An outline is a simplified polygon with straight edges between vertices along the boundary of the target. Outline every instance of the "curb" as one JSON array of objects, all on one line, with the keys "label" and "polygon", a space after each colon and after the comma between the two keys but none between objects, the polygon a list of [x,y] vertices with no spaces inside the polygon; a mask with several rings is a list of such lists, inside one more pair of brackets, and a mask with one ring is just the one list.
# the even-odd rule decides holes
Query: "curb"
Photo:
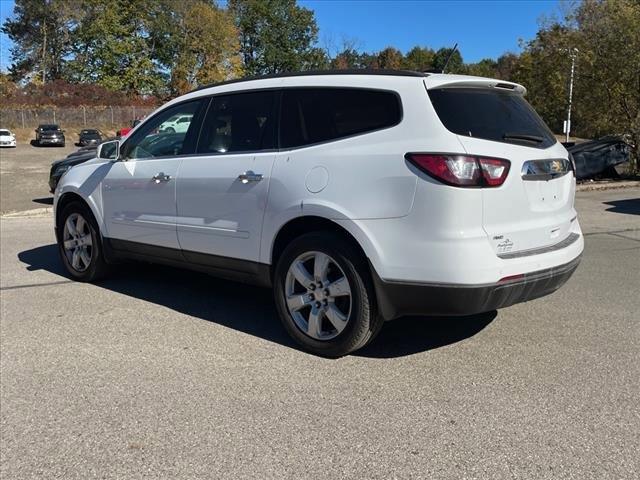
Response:
[{"label": "curb", "polygon": [[0,218],[27,218],[48,217],[52,215],[53,211],[53,207],[46,207],[44,208],[40,208],[22,211],[17,212],[13,212],[7,213],[0,215]]},{"label": "curb", "polygon": [[640,181],[624,181],[620,182],[593,182],[578,184],[576,188],[576,192],[593,191],[609,190],[618,189],[640,187]]}]

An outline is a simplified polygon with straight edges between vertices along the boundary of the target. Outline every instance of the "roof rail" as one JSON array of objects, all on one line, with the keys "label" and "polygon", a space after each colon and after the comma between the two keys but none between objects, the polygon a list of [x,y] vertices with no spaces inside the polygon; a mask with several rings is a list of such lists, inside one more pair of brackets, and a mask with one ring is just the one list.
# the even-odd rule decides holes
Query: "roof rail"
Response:
[{"label": "roof rail", "polygon": [[338,75],[378,75],[395,76],[418,77],[426,77],[430,73],[405,70],[377,69],[343,69],[341,70],[314,70],[294,72],[287,72],[247,77],[236,79],[205,85],[192,90],[192,92],[198,91],[209,88],[255,80],[278,78],[283,78],[305,76]]}]

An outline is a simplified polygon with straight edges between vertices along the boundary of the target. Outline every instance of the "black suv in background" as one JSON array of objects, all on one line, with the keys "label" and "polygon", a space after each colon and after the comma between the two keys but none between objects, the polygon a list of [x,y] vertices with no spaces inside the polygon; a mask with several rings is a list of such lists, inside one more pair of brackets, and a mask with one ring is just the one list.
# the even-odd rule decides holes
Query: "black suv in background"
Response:
[{"label": "black suv in background", "polygon": [[65,140],[64,131],[56,124],[40,124],[35,130],[36,135],[35,142],[36,146],[50,145],[65,146]]},{"label": "black suv in background", "polygon": [[96,129],[84,129],[80,131],[79,137],[78,146],[96,145],[102,142],[102,136],[100,131]]},{"label": "black suv in background", "polygon": [[[49,184],[50,192],[54,193],[56,187],[61,177],[72,167],[85,162],[96,157],[96,149],[101,142],[97,143],[93,143],[82,147],[66,156],[64,159],[54,161],[51,166],[49,178]],[[119,140],[120,136],[113,138],[106,138],[105,141]]]}]

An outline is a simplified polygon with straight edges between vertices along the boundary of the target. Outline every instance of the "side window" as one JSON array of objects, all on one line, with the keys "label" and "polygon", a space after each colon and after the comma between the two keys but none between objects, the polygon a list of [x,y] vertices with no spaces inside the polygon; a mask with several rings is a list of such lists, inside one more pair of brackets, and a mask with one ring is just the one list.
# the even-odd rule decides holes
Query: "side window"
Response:
[{"label": "side window", "polygon": [[121,157],[128,159],[143,159],[172,156],[193,153],[195,142],[189,139],[197,137],[197,122],[192,122],[202,105],[208,101],[200,99],[183,103],[163,110],[150,119],[137,131],[131,137],[125,141],[121,150]]},{"label": "side window", "polygon": [[198,148],[198,153],[218,153],[252,151],[265,150],[275,148],[275,128],[274,107],[276,94],[272,91],[251,92],[225,95],[213,97],[209,110],[204,121]]},{"label": "side window", "polygon": [[399,97],[393,92],[352,88],[302,88],[298,89],[284,89],[283,96],[281,118],[281,147],[290,148],[332,140],[394,126],[400,122],[402,113]]}]

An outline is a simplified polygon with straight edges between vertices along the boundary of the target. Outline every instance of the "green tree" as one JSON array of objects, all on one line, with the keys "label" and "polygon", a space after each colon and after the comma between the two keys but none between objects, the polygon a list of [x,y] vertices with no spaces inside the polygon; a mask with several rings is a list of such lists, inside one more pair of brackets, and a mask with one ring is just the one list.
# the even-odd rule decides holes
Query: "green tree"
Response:
[{"label": "green tree", "polygon": [[72,52],[74,57],[69,63],[70,78],[77,82],[93,82],[112,90],[145,94],[157,91],[162,81],[162,76],[157,67],[147,33],[147,12],[153,8],[154,0],[81,0],[79,24],[75,32]]},{"label": "green tree", "polygon": [[536,109],[554,131],[560,133],[567,114],[569,82],[571,66],[571,53],[575,53],[576,65],[572,114],[572,134],[579,137],[596,138],[604,135],[615,134],[624,136],[632,147],[633,161],[637,162],[640,155],[640,14],[640,3],[636,0],[585,0],[568,13],[564,19],[550,23],[539,30],[535,38],[526,44],[523,53],[516,59],[506,57],[499,67],[510,71],[511,79],[527,86],[529,100]]},{"label": "green tree", "polygon": [[71,45],[71,35],[75,25],[75,10],[68,0],[16,0],[14,8],[14,19],[8,18],[2,26],[2,30],[14,44],[11,53],[13,62],[9,69],[11,75],[14,80],[30,79],[43,82],[63,78],[65,71],[66,58],[70,51]]},{"label": "green tree", "polygon": [[452,54],[452,48],[440,48],[434,55],[432,68],[437,71],[442,71],[445,67],[448,58],[451,54],[451,58],[446,66],[445,73],[464,73],[464,62],[458,49]]},{"label": "green tree", "polygon": [[572,31],[563,25],[556,24],[544,29],[540,30],[532,41],[528,42],[513,71],[511,80],[524,85],[527,89],[527,99],[555,133],[562,133],[563,122],[566,117],[568,90],[568,82],[571,60],[566,53],[575,41]]},{"label": "green tree", "polygon": [[598,136],[608,134],[621,134],[627,137],[632,148],[634,165],[637,169],[640,158],[640,0],[585,0],[567,20],[575,23],[576,33],[574,46],[578,48],[577,65],[579,82],[576,86],[575,104],[578,110],[580,123],[576,124],[577,130],[588,136]]},{"label": "green tree", "polygon": [[402,67],[405,69],[424,72],[433,69],[434,52],[432,49],[418,46],[415,46],[405,55]]},{"label": "green tree", "polygon": [[469,75],[484,77],[495,78],[497,71],[497,62],[492,59],[484,59],[479,62],[472,64],[467,64],[465,69],[465,73]]},{"label": "green tree", "polygon": [[297,5],[295,0],[229,0],[228,7],[234,16],[240,37],[240,48],[245,72],[250,75],[255,75],[320,68],[327,65],[328,61],[323,50],[316,47],[318,28],[316,24],[313,11]]}]

